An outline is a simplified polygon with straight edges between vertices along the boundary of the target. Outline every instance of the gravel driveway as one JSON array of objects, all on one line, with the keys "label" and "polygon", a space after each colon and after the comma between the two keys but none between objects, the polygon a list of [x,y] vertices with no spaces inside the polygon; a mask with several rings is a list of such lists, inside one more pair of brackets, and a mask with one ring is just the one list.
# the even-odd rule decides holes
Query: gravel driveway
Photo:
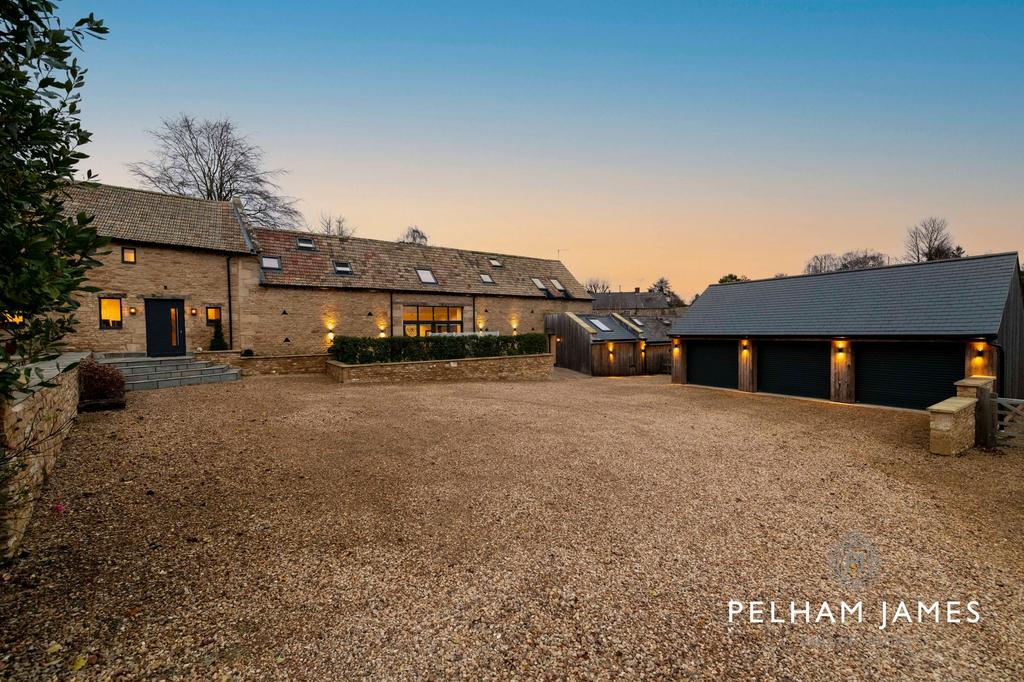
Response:
[{"label": "gravel driveway", "polygon": [[[1024,452],[972,452],[958,459],[927,454],[927,416],[917,413],[673,386],[663,377],[575,380],[561,374],[545,383],[345,387],[320,377],[257,377],[238,382],[130,394],[127,411],[80,416],[30,531],[25,556],[0,572],[0,678],[60,678],[79,666],[78,677],[229,678],[670,677],[882,677],[1021,679],[1024,675]],[[812,601],[863,601],[865,623],[729,624],[728,600]],[[876,614],[880,602],[978,600],[983,618],[977,624],[900,623],[880,631]],[[840,583],[829,559],[853,532],[869,544],[867,584]]]}]

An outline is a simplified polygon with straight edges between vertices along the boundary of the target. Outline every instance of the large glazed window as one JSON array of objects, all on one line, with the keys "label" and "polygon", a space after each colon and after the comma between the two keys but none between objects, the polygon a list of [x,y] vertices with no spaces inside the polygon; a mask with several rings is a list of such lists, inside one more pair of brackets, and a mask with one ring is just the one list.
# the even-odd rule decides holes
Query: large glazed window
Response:
[{"label": "large glazed window", "polygon": [[100,317],[100,329],[121,329],[123,325],[121,299],[116,297],[99,297]]},{"label": "large glazed window", "polygon": [[461,333],[463,329],[462,312],[462,307],[442,306],[413,306],[405,305],[403,309],[403,325],[404,335],[409,337],[428,336],[437,333]]}]

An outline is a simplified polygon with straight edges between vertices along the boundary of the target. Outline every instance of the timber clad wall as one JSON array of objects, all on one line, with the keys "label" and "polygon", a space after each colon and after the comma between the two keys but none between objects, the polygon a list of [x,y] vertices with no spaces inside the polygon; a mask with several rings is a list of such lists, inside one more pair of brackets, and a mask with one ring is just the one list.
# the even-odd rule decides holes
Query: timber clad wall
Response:
[{"label": "timber clad wall", "polygon": [[[218,306],[222,308],[224,335],[228,339],[228,254],[213,252],[126,243],[115,241],[110,244],[109,254],[98,256],[104,266],[91,270],[86,284],[100,289],[99,293],[78,293],[77,298],[82,304],[76,314],[79,324],[76,332],[68,337],[68,350],[121,351],[146,352],[145,298],[184,299],[186,347],[190,351],[198,347],[208,348],[213,328],[206,325],[206,306]],[[99,325],[99,296],[113,296],[121,299],[122,329],[101,329]],[[237,304],[239,260],[245,256],[232,255],[231,260],[233,303]],[[135,248],[136,264],[121,263],[122,245]],[[239,330],[238,307],[234,304],[236,344]],[[128,313],[131,306],[137,309],[135,316]],[[197,316],[190,315],[190,308],[197,309]]]},{"label": "timber clad wall", "polygon": [[997,383],[997,390],[1001,396],[1020,398],[1024,398],[1024,290],[1024,283],[1019,269],[1014,273],[1014,277],[999,333],[999,342],[1003,349],[1003,363],[1002,372],[998,374],[1002,384]]}]

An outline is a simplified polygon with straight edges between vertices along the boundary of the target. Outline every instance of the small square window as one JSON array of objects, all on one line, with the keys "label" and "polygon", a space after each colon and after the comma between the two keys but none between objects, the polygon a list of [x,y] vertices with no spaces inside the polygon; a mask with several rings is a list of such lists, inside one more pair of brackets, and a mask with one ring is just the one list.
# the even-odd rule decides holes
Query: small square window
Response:
[{"label": "small square window", "polygon": [[539,278],[533,277],[531,279],[535,286],[542,291],[546,291],[547,289],[546,285]]},{"label": "small square window", "polygon": [[555,288],[559,291],[563,292],[565,291],[565,287],[560,283],[560,281],[554,278],[551,278],[551,282]]},{"label": "small square window", "polygon": [[99,297],[100,319],[100,329],[120,329],[123,327],[121,299],[116,297]]},{"label": "small square window", "polygon": [[486,284],[496,284],[492,276],[486,273],[480,273],[480,277],[482,282]]},{"label": "small square window", "polygon": [[261,267],[264,269],[277,270],[281,270],[281,262],[280,258],[276,257],[269,257],[265,256],[261,258]]},{"label": "small square window", "polygon": [[437,280],[432,270],[428,269],[423,269],[417,268],[416,272],[419,278],[422,283],[431,284],[436,284]]},{"label": "small square window", "polygon": [[491,265],[495,267],[502,267],[503,265],[502,261],[499,258],[495,257],[489,257],[488,259]]},{"label": "small square window", "polygon": [[207,326],[213,326],[218,321],[222,320],[222,308],[219,306],[206,306],[206,322]]},{"label": "small square window", "polygon": [[137,262],[137,258],[136,249],[132,247],[122,247],[121,252],[121,262],[128,264],[134,264]]},{"label": "small square window", "polygon": [[315,250],[315,243],[313,238],[303,237],[298,237],[296,241],[298,248],[302,250]]},{"label": "small square window", "polygon": [[339,275],[349,275],[353,274],[353,271],[351,262],[333,261],[334,272]]}]

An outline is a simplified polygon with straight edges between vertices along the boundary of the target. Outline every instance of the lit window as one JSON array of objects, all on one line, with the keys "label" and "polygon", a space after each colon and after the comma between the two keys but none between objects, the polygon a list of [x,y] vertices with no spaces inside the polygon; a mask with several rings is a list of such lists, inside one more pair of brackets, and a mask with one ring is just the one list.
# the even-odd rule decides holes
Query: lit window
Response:
[{"label": "lit window", "polygon": [[462,323],[463,311],[461,307],[415,306],[403,306],[403,334],[410,337],[425,336],[440,333],[461,333],[463,329]]},{"label": "lit window", "polygon": [[353,271],[351,262],[333,261],[333,265],[335,273],[339,275],[349,275],[353,274]]},{"label": "lit window", "polygon": [[546,291],[547,289],[546,285],[539,278],[533,277],[531,279],[535,286],[542,291]]},{"label": "lit window", "polygon": [[436,284],[437,282],[436,278],[432,270],[428,269],[421,269],[417,268],[416,272],[419,278],[422,283],[431,284]]},{"label": "lit window", "polygon": [[122,307],[120,298],[106,297],[99,297],[100,311],[100,329],[121,329],[123,325],[122,318]]},{"label": "lit window", "polygon": [[491,265],[495,267],[501,267],[503,266],[502,262],[499,258],[495,257],[491,257],[488,259]]},{"label": "lit window", "polygon": [[565,291],[565,287],[560,283],[560,281],[554,278],[551,278],[551,282],[555,288],[559,291],[563,292]]},{"label": "lit window", "polygon": [[486,284],[496,284],[492,276],[486,273],[480,273],[480,277],[482,282]]},{"label": "lit window", "polygon": [[11,314],[4,312],[0,321],[0,328],[12,328],[21,325],[24,321],[24,317],[20,314]]},{"label": "lit window", "polygon": [[206,309],[206,322],[207,326],[213,326],[214,324],[222,319],[222,308],[218,306],[208,306]]},{"label": "lit window", "polygon": [[640,319],[633,317],[635,318],[631,318],[632,320],[636,325],[641,327],[645,325],[644,324]]},{"label": "lit window", "polygon": [[315,243],[312,238],[302,237],[298,237],[296,241],[297,241],[297,247],[302,250],[315,250]]},{"label": "lit window", "polygon": [[611,328],[602,321],[598,319],[590,319],[591,324],[601,331],[610,332]]},{"label": "lit window", "polygon": [[137,262],[136,253],[136,249],[132,247],[122,247],[121,252],[121,259],[122,263],[130,264],[134,264]]},{"label": "lit window", "polygon": [[264,269],[281,270],[281,262],[280,258],[276,257],[269,257],[265,256],[261,258],[261,267]]}]

